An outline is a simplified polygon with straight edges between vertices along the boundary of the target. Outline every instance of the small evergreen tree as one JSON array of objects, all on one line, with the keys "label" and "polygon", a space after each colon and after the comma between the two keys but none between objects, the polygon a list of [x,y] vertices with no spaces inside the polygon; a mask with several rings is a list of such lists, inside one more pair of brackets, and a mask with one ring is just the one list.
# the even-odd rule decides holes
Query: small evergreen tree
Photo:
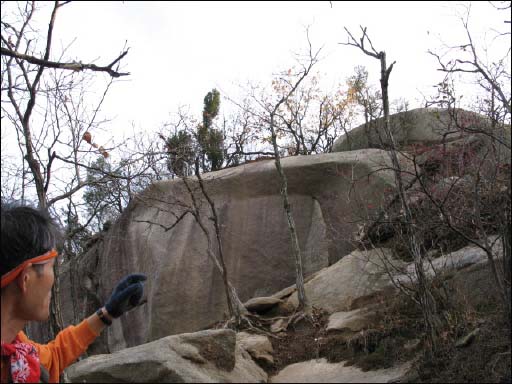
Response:
[{"label": "small evergreen tree", "polygon": [[224,140],[223,133],[213,128],[213,120],[217,117],[220,106],[220,94],[215,88],[212,91],[208,92],[204,99],[203,119],[203,123],[198,126],[197,133],[198,142],[201,149],[199,155],[203,171],[209,170],[214,171],[221,169],[224,159]]}]

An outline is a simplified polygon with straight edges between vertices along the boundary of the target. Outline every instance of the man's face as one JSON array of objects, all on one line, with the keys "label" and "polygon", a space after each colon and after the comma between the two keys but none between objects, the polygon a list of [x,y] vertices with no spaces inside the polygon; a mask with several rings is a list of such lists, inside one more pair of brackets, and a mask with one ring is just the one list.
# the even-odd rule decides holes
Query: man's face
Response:
[{"label": "man's face", "polygon": [[53,266],[56,261],[55,257],[39,267],[37,272],[34,266],[27,267],[28,278],[25,283],[26,285],[26,290],[22,295],[19,310],[20,308],[20,317],[29,321],[46,321],[49,316],[49,309],[51,298],[51,290],[54,283],[54,275]]}]

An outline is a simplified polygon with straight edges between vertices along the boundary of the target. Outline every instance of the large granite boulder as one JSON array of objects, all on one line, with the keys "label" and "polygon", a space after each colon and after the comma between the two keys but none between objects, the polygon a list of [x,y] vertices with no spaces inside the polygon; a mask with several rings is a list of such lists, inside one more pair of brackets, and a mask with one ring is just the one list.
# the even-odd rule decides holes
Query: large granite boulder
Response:
[{"label": "large granite boulder", "polygon": [[[429,146],[461,140],[472,140],[475,136],[484,141],[489,141],[490,136],[495,138],[495,142],[500,146],[506,142],[501,151],[506,152],[508,144],[508,159],[510,159],[510,125],[500,129],[493,129],[490,120],[486,117],[473,112],[460,109],[420,108],[391,115],[390,120],[390,126],[396,143],[399,149],[406,149],[412,145]],[[363,124],[351,130],[336,141],[333,147],[333,152],[349,151],[367,148],[385,148],[391,143],[384,130],[384,118],[380,118],[368,124]],[[475,133],[484,130],[484,135]]]},{"label": "large granite boulder", "polygon": [[93,356],[72,365],[66,371],[68,380],[72,382],[121,383],[154,383],[158,382],[179,383],[185,382],[192,383],[222,383],[267,382],[267,375],[252,359],[249,354],[243,347],[236,343],[236,333],[231,330],[210,330],[189,334],[184,334],[166,337],[153,342],[122,350],[112,354]]},{"label": "large granite boulder", "polygon": [[[169,180],[155,183],[133,200],[116,223],[88,252],[63,268],[61,275],[61,301],[65,324],[77,322],[104,304],[118,280],[128,273],[138,272],[147,274],[145,303],[116,321],[89,349],[91,354],[111,352],[155,340],[169,335],[200,330],[225,317],[227,307],[221,276],[207,254],[207,240],[192,216],[185,213],[192,202],[182,180]],[[303,264],[306,277],[323,268],[335,263],[354,249],[354,238],[359,225],[382,204],[385,190],[393,188],[394,181],[387,152],[376,148],[359,151],[283,158],[282,164],[288,179],[288,189],[303,257]],[[280,193],[280,186],[273,160],[267,160],[203,175],[206,188],[215,203],[220,223],[226,265],[230,280],[237,290],[242,302],[252,298],[268,296],[295,283],[295,270],[286,218]],[[214,253],[217,249],[208,204],[201,197],[197,184],[192,177],[190,183],[200,204],[204,221],[209,227]]]},{"label": "large granite boulder", "polygon": [[[304,283],[306,295],[311,305],[336,315],[331,318],[329,328],[345,328],[353,329],[354,323],[370,321],[373,316],[373,310],[379,307],[374,305],[384,296],[396,294],[396,284],[401,283],[406,285],[415,283],[417,279],[414,262],[407,263],[393,257],[393,252],[386,248],[376,248],[363,251],[357,249],[335,264],[320,271],[310,280]],[[488,261],[485,251],[473,245],[469,245],[458,250],[433,259],[425,258],[423,264],[425,275],[431,278],[435,275],[442,275],[446,278],[451,277],[459,271],[464,271],[471,267],[486,265]],[[275,295],[284,300],[287,307],[295,308],[299,305],[296,290],[294,286],[282,291],[286,293],[286,299],[281,292]],[[489,241],[493,246],[493,252],[496,258],[503,258],[503,251],[501,242],[497,241],[495,236],[490,236]]]}]

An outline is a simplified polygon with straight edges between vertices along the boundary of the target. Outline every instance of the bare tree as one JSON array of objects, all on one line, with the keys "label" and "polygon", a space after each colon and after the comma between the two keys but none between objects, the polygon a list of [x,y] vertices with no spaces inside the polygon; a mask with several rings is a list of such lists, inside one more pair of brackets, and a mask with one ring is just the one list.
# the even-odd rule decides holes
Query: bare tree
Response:
[{"label": "bare tree", "polygon": [[284,209],[287,217],[289,230],[291,239],[296,271],[296,282],[299,304],[298,310],[308,310],[309,307],[304,287],[304,279],[302,265],[302,259],[300,247],[288,194],[288,190],[287,179],[281,164],[281,157],[277,141],[277,137],[276,118],[280,118],[280,109],[296,91],[302,82],[309,74],[311,70],[318,61],[320,50],[314,52],[308,34],[308,43],[309,47],[307,63],[303,65],[295,82],[290,84],[288,88],[280,98],[274,105],[267,105],[265,108],[268,114],[268,128],[271,134],[271,141],[275,158],[275,164],[281,184],[281,188],[280,192],[283,200]]},{"label": "bare tree", "polygon": [[[345,130],[350,123],[354,114],[355,101],[352,96],[353,90],[349,88],[345,93],[340,85],[336,92],[323,92],[319,87],[320,75],[310,75],[302,81],[295,91],[282,104],[277,115],[276,132],[291,143],[287,147],[289,155],[308,155],[318,153],[326,153],[331,151],[333,145],[341,130]],[[280,96],[284,96],[289,90],[291,85],[299,81],[304,71],[292,68],[280,76],[272,82],[274,92]]]},{"label": "bare tree", "polygon": [[[142,203],[151,208],[155,208],[159,209],[157,205],[164,205],[166,210],[176,219],[171,225],[165,225],[158,222],[146,220],[136,220],[136,222],[146,223],[150,225],[158,226],[167,232],[176,227],[186,216],[191,215],[194,219],[207,240],[207,245],[206,252],[211,261],[222,277],[230,319],[227,324],[232,323],[237,330],[244,320],[252,325],[245,315],[249,314],[239,298],[237,292],[230,282],[225,262],[220,225],[215,204],[213,200],[208,192],[200,172],[200,158],[198,155],[194,162],[196,180],[188,176],[180,177],[183,183],[190,199],[190,203],[176,198],[171,201],[156,200],[151,197],[137,197]],[[208,223],[205,219],[201,204],[203,201],[207,201],[209,214],[208,218],[212,220],[215,232],[214,236],[217,244],[217,252],[215,252]]]},{"label": "bare tree", "polygon": [[[362,66],[357,66],[354,70],[354,74],[348,78],[347,82],[351,96],[357,104],[361,106],[363,110],[365,135],[368,140],[368,147],[370,148],[379,147],[383,141],[375,142],[373,141],[374,135],[372,131],[375,127],[375,120],[381,116],[382,112],[382,107],[379,102],[382,98],[380,92],[373,90],[371,86],[368,83],[368,72],[366,68]],[[345,130],[345,134],[349,148],[351,148],[350,133]]]},{"label": "bare tree", "polygon": [[361,27],[362,37],[357,41],[346,27],[345,29],[348,35],[348,42],[340,44],[353,46],[361,50],[367,55],[380,61],[381,75],[380,79],[382,95],[382,102],[384,114],[384,131],[390,144],[388,149],[391,159],[400,202],[405,222],[412,226],[411,230],[407,232],[407,245],[413,257],[417,279],[419,301],[427,329],[427,333],[430,342],[433,349],[436,349],[439,329],[439,321],[437,317],[437,313],[436,302],[429,287],[429,281],[424,269],[421,241],[415,229],[415,221],[410,208],[407,198],[405,185],[402,174],[402,168],[398,159],[397,152],[397,146],[390,125],[389,97],[388,94],[389,78],[395,62],[388,66],[386,59],[386,53],[375,49],[367,33],[367,29]]},{"label": "bare tree", "polygon": [[[214,202],[207,191],[200,173],[199,158],[196,158],[195,165],[195,175],[198,181],[202,195],[208,203],[212,215],[211,218],[214,224],[215,236],[217,241],[218,257],[211,255],[214,259],[223,279],[225,289],[230,317],[234,319],[236,329],[242,324],[242,315],[246,315],[248,312],[241,302],[235,289],[231,284],[228,278],[228,274],[225,263],[220,226],[218,217]],[[194,216],[201,229],[207,238],[209,243],[208,247],[209,253],[211,253],[211,249],[208,231],[203,223],[197,203],[193,193],[185,177],[183,180],[192,199],[194,211]]]},{"label": "bare tree", "polygon": [[[422,188],[441,215],[446,226],[464,240],[479,247],[486,253],[495,283],[510,324],[512,324],[511,293],[511,271],[512,267],[511,234],[511,205],[510,200],[511,188],[510,165],[511,78],[510,67],[510,43],[496,59],[488,57],[488,47],[479,48],[472,35],[470,27],[471,6],[468,6],[459,18],[468,40],[463,43],[448,47],[444,54],[432,50],[428,52],[438,60],[439,70],[445,73],[445,77],[438,87],[438,96],[429,104],[445,104],[452,116],[453,130],[465,135],[480,137],[479,141],[486,142],[475,162],[466,164],[465,179],[456,178],[441,201],[424,182]],[[453,77],[457,74],[463,74],[474,80],[482,92],[477,105],[478,110],[489,117],[491,123],[487,126],[480,126],[464,116],[457,107],[462,97],[456,95]],[[502,263],[498,262],[498,251],[488,236],[497,231],[503,251]],[[510,40],[510,26],[504,31],[500,31],[501,27],[489,31],[494,35],[493,42],[500,39]],[[466,203],[458,212],[454,212],[453,207],[443,203],[452,199],[459,199],[462,194]],[[499,11],[510,10],[512,2],[503,2],[503,6],[490,5]],[[476,221],[468,224],[465,219],[469,213]],[[508,11],[505,17],[511,18]]]},{"label": "bare tree", "polygon": [[[74,100],[82,100],[83,95],[78,94],[78,99],[73,96],[83,79],[77,78],[74,71],[86,68],[96,72],[101,68],[108,68],[110,76],[117,77],[122,75],[112,69],[128,52],[124,52],[108,66],[104,67],[78,64],[74,67],[59,65],[49,61],[52,44],[53,31],[58,10],[68,2],[55,2],[49,23],[43,59],[34,61],[31,54],[18,54],[19,49],[28,52],[35,50],[31,25],[36,8],[35,2],[27,2],[21,12],[19,25],[3,19],[1,36],[3,68],[2,75],[2,93],[5,92],[10,105],[2,105],[3,117],[7,117],[18,132],[18,142],[22,143],[23,157],[30,170],[40,207],[47,207],[84,187],[80,182],[76,187],[58,196],[48,197],[50,187],[54,162],[58,155],[56,148],[64,141],[71,147],[74,158],[78,155],[82,134],[96,124],[96,117],[111,83],[107,84],[104,94],[87,121],[81,120],[86,117],[79,112],[80,107]],[[44,70],[48,68],[74,70],[68,75],[54,70],[50,72]],[[71,135],[65,134],[65,127],[69,127]],[[42,115],[42,123],[39,116],[35,117],[34,112]],[[34,125],[41,124],[41,129]]]},{"label": "bare tree", "polygon": [[[479,83],[484,89],[488,90],[488,95],[492,104],[492,113],[496,113],[497,109],[495,104],[500,103],[508,115],[512,114],[511,105],[510,84],[511,76],[509,68],[510,62],[507,64],[507,56],[509,61],[510,59],[510,46],[504,56],[488,64],[484,62],[483,57],[485,55],[479,52],[470,30],[469,24],[471,5],[466,8],[465,15],[460,17],[460,20],[466,33],[467,41],[454,47],[448,47],[449,51],[457,57],[451,60],[445,60],[442,55],[431,50],[428,52],[436,58],[440,67],[438,70],[449,74],[460,73],[476,75],[480,77]],[[505,32],[498,32],[496,38],[503,38],[510,39],[510,28]],[[510,9],[510,2],[508,2],[506,9]]]},{"label": "bare tree", "polygon": [[[319,59],[320,49],[314,52],[311,44],[307,30],[308,47],[306,58],[299,59],[300,67],[295,73],[288,71],[283,72],[273,83],[273,91],[270,95],[259,87],[251,85],[248,96],[251,102],[238,103],[231,99],[243,112],[256,120],[256,126],[260,127],[258,133],[261,144],[271,144],[270,152],[264,149],[249,154],[271,154],[275,164],[281,186],[280,191],[287,220],[295,266],[296,284],[299,304],[297,310],[297,316],[291,322],[297,321],[306,313],[310,311],[304,287],[304,279],[301,252],[289,197],[287,179],[281,164],[281,158],[289,146],[283,147],[282,140],[284,133],[283,126],[287,120],[285,116],[287,108],[292,115],[295,109],[290,101],[306,78],[310,75],[311,71]],[[303,144],[298,134],[297,136],[299,148]],[[301,120],[300,116],[296,115],[292,119]],[[276,84],[280,84],[276,89]]]},{"label": "bare tree", "polygon": [[231,115],[224,118],[223,124],[223,128],[225,139],[226,152],[225,156],[226,160],[226,167],[235,166],[257,159],[259,157],[267,158],[273,156],[273,151],[265,146],[261,146],[262,141],[264,141],[264,128],[261,123],[261,118],[253,108],[250,97],[246,97],[240,102],[231,99],[227,96],[226,99],[236,106],[237,110]]},{"label": "bare tree", "polygon": [[[87,80],[83,72],[79,75],[77,71],[88,70],[95,72],[104,72],[114,78],[128,74],[117,72],[120,61],[126,56],[127,50],[106,66],[97,66],[93,64],[65,63],[60,60],[54,61],[50,60],[54,27],[58,12],[67,2],[54,1],[46,35],[43,39],[41,34],[34,28],[34,16],[38,10],[35,2],[28,1],[24,3],[2,4],[2,7],[14,6],[11,12],[3,13],[1,22],[2,98],[2,119],[7,118],[16,131],[22,162],[22,197],[29,195],[28,188],[34,188],[39,207],[50,209],[56,202],[65,200],[87,185],[79,173],[78,159],[85,151],[79,147],[82,142],[82,134],[98,124],[98,113],[112,82],[107,83],[103,96],[89,114],[81,109],[84,105],[83,96],[80,92],[80,84],[84,85]],[[56,333],[62,326],[58,298],[59,285],[55,283],[50,319],[52,331]],[[71,163],[75,173],[66,181],[60,180],[63,190],[58,191],[59,181],[55,172],[58,161],[65,165]],[[36,52],[41,48],[44,53],[42,58],[38,58]],[[109,154],[102,147],[102,155]],[[59,269],[58,262],[54,268]]]}]

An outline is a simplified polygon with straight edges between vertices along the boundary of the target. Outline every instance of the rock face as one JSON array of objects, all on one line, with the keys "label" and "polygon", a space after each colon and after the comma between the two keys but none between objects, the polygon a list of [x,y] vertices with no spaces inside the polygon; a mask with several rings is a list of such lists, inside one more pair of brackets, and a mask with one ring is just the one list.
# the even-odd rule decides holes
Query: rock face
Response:
[{"label": "rock face", "polygon": [[[476,113],[458,109],[450,111],[446,109],[432,108],[420,108],[399,113],[390,116],[390,126],[397,144],[401,148],[414,144],[428,145],[441,143],[443,140],[447,142],[462,138],[462,131],[457,127],[463,127],[469,129],[490,129],[490,123],[488,119]],[[390,142],[384,132],[384,118],[379,118],[367,125],[364,124],[353,129],[347,134],[339,138],[333,146],[333,152],[355,150],[365,148],[381,148]]]},{"label": "rock face", "polygon": [[[236,334],[230,330],[209,330],[194,333],[169,336],[156,341],[130,348],[108,355],[93,356],[67,368],[68,379],[72,382],[193,382],[265,382],[269,379],[254,360],[272,364],[274,351],[268,337],[242,332]],[[313,306],[322,308],[334,313],[330,316],[326,331],[335,331],[349,340],[352,335],[379,323],[379,298],[376,294],[391,294],[395,292],[389,279],[382,267],[382,259],[392,260],[388,249],[374,249],[367,252],[355,251],[335,264],[318,272],[306,284],[306,292]],[[355,366],[347,366],[343,363],[328,363],[324,358],[289,365],[270,378],[269,382],[403,382],[403,377],[408,374],[413,360],[398,365],[391,368],[365,372]],[[469,246],[433,260],[432,264],[435,269],[446,277],[468,285],[465,289],[456,289],[457,294],[468,295],[479,288],[469,276],[482,271],[489,273],[484,252],[473,246]],[[412,264],[393,262],[397,269],[395,277],[399,278],[403,272],[412,273]],[[481,279],[485,287],[484,300],[492,290],[488,276]],[[417,338],[408,342],[406,349],[410,351],[412,359],[414,350],[420,342]],[[291,293],[293,289],[285,289],[275,296]],[[501,251],[497,243],[496,254],[500,258]],[[315,294],[322,290],[326,293],[325,297]]]},{"label": "rock face", "polygon": [[106,383],[123,382],[127,383],[176,382],[204,383],[227,382],[239,383],[244,382],[267,382],[267,374],[258,366],[241,346],[236,344],[235,332],[228,330],[211,330],[194,333],[166,337],[156,341],[120,351],[109,355],[97,355],[74,364],[66,370],[70,382],[89,382]]},{"label": "rock face", "polygon": [[[126,273],[140,272],[149,276],[145,286],[148,302],[123,316],[88,349],[91,354],[110,352],[155,340],[169,335],[200,330],[223,318],[227,308],[222,280],[218,271],[207,255],[207,241],[193,217],[185,212],[192,202],[182,180],[170,180],[156,183],[134,199],[117,222],[85,255],[64,268],[61,274],[62,305],[65,324],[74,323],[89,315],[106,301],[115,285]],[[393,188],[393,173],[387,168],[390,164],[387,153],[377,148],[343,153],[290,157],[281,161],[288,180],[289,194],[303,256],[305,277],[334,263],[354,249],[352,241],[359,222],[372,213],[383,202],[383,190]],[[268,160],[203,175],[206,189],[215,203],[220,222],[225,261],[231,282],[237,289],[242,302],[254,297],[271,295],[295,282],[295,270],[286,218],[284,213],[277,173],[273,160]],[[190,183],[201,206],[203,217],[209,228],[214,252],[217,248],[208,205],[201,197],[197,184],[191,178]],[[75,308],[70,304],[73,296],[75,301]]]},{"label": "rock face", "polygon": [[236,336],[237,343],[243,348],[257,361],[263,361],[272,364],[274,363],[273,354],[273,348],[271,343],[268,337],[261,335],[251,334],[244,332],[239,332]]},{"label": "rock face", "polygon": [[[407,263],[393,258],[390,250],[385,248],[377,248],[366,251],[357,250],[346,256],[335,264],[318,272],[312,279],[305,283],[306,295],[312,306],[323,309],[332,314],[328,327],[332,329],[347,329],[353,331],[364,323],[373,321],[375,298],[379,295],[386,295],[395,293],[395,288],[387,272],[387,268],[396,282],[407,284],[415,281],[416,277],[414,263]],[[425,275],[432,277],[435,273],[454,275],[457,271],[473,267],[485,265],[488,261],[484,250],[471,245],[432,260],[424,260]],[[493,249],[495,257],[502,258],[503,252],[500,242],[494,242],[496,238],[491,236],[488,241],[494,244]],[[291,294],[286,301],[287,305],[295,308],[298,304],[297,293],[290,287]],[[387,260],[389,266],[385,269],[383,260]],[[388,267],[393,264],[393,268]]]},{"label": "rock face", "polygon": [[283,302],[283,301],[277,298],[273,297],[257,297],[259,298],[254,298],[247,301],[244,306],[248,311],[258,313],[263,313]]},{"label": "rock face", "polygon": [[[394,265],[401,266],[401,262],[393,260],[389,249],[374,249],[367,251],[356,250],[332,266],[321,271],[312,279],[305,284],[306,295],[313,306],[323,309],[330,313],[342,311],[348,311],[355,307],[362,298],[372,296],[378,292],[393,287],[384,267],[383,259],[392,260]],[[294,307],[298,305],[297,293],[295,291],[287,301]]]},{"label": "rock face", "polygon": [[326,330],[328,331],[339,330],[343,331],[358,332],[366,328],[370,328],[377,320],[372,308],[363,307],[365,308],[359,308],[351,311],[337,312],[333,313],[329,318],[329,321]]},{"label": "rock face", "polygon": [[[390,116],[390,126],[398,150],[416,155],[416,164],[428,173],[434,171],[452,175],[461,174],[471,164],[480,167],[480,174],[492,176],[498,168],[509,167],[512,162],[511,149],[511,125],[493,127],[489,118],[473,112],[460,109],[421,108],[396,114]],[[357,150],[364,148],[379,148],[386,149],[390,147],[390,141],[385,133],[384,126],[384,119],[380,118],[368,124],[364,124],[351,130],[336,141],[333,147],[333,152]]]},{"label": "rock face", "polygon": [[345,362],[337,363],[329,363],[324,359],[319,359],[290,365],[271,378],[270,383],[381,383],[392,382],[402,377],[410,367],[410,363],[405,363],[399,366],[391,368],[364,372],[359,368],[351,366],[345,366]]}]

